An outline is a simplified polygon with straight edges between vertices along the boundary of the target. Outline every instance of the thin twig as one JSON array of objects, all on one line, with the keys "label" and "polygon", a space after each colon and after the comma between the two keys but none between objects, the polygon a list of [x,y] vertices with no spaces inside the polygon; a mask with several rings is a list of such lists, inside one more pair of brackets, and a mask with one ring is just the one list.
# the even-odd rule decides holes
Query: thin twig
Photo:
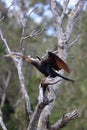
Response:
[{"label": "thin twig", "polygon": [[[13,5],[14,1],[11,3],[11,4],[6,10],[4,14],[6,14],[9,10],[12,5]],[[1,16],[0,17],[0,22],[6,17],[3,15]]]},{"label": "thin twig", "polygon": [[34,28],[30,34],[31,35],[25,36],[27,37],[22,37],[23,40],[34,37],[34,36],[38,36],[39,35],[43,32],[47,30],[46,28],[41,28],[40,26],[35,28]]},{"label": "thin twig", "polygon": [[[27,16],[27,13],[23,20],[21,20],[22,28],[22,32],[20,42],[20,51],[23,52],[24,50],[23,45],[23,41],[28,38],[29,38],[29,36],[25,37],[24,36],[25,30],[27,25],[28,19],[29,19],[31,14],[37,9],[37,5]],[[29,16],[29,17],[28,18],[28,16]]]},{"label": "thin twig", "polygon": [[70,12],[68,16],[69,16],[68,19],[68,23],[66,29],[66,35],[67,41],[68,41],[71,35],[73,28],[74,25],[79,15],[83,8],[83,6],[86,0],[79,0],[75,6],[75,8],[73,8],[71,12]]},{"label": "thin twig", "polygon": [[6,17],[3,16],[1,16],[0,21],[0,22]]},{"label": "thin twig", "polygon": [[27,22],[27,19],[21,21],[22,25],[22,32],[20,42],[20,51],[23,52],[24,51],[23,46],[23,37],[24,35]]},{"label": "thin twig", "polygon": [[[46,53],[40,58],[42,59],[46,58],[48,54],[49,50],[46,50]],[[52,53],[57,54],[58,52],[58,50],[53,51],[52,49],[51,52],[54,52]]]},{"label": "thin twig", "polygon": [[37,6],[35,7],[34,7],[28,15],[27,18],[29,16],[30,17],[33,12],[39,7]]},{"label": "thin twig", "polygon": [[1,25],[0,27],[0,35],[3,42],[6,48],[8,53],[11,53],[11,51],[6,40],[3,35]]},{"label": "thin twig", "polygon": [[72,42],[68,44],[70,48],[70,46],[71,46],[78,41],[81,35],[79,34]]},{"label": "thin twig", "polygon": [[11,76],[11,72],[8,72],[8,75],[6,81],[4,77],[3,79],[4,83],[4,92],[2,96],[1,105],[1,109],[4,105],[4,104],[6,96],[6,91],[10,81]]}]

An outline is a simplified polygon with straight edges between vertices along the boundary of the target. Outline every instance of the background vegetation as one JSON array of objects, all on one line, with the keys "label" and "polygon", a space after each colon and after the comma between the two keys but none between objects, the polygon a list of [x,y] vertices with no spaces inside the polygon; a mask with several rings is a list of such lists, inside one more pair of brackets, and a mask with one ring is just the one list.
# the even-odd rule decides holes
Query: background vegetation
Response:
[{"label": "background vegetation", "polygon": [[[71,40],[78,34],[81,33],[81,37],[78,43],[79,44],[74,45],[69,51],[68,63],[71,69],[71,73],[70,77],[71,77],[77,81],[73,84],[69,82],[65,81],[64,80],[61,87],[60,87],[55,106],[52,116],[50,117],[51,123],[53,123],[64,114],[73,110],[73,109],[77,109],[80,111],[80,115],[78,119],[73,121],[69,125],[62,129],[67,130],[79,130],[86,130],[87,128],[87,90],[86,92],[87,86],[87,68],[86,70],[87,64],[87,49],[86,45],[87,37],[87,10],[84,10],[80,16],[75,26]],[[19,100],[21,94],[20,91],[20,85],[18,79],[17,72],[11,59],[9,58],[5,58],[2,56],[6,54],[6,53],[5,49],[1,41],[0,39],[0,100],[5,90],[4,89],[4,80],[2,79],[6,79],[9,71],[11,74],[11,76],[9,84],[7,89],[6,90],[6,97],[4,105],[2,108],[4,120],[9,130],[21,130],[27,126],[28,124],[28,120],[27,113],[25,107],[21,101],[18,104],[18,98]],[[30,9],[36,5],[38,6],[38,8],[33,15],[32,13],[27,26],[26,36],[30,33],[32,29],[38,26],[43,26],[47,27],[48,30],[42,34],[37,37],[32,38],[26,40],[23,45],[25,50],[25,54],[33,55],[31,56],[33,57],[37,56],[35,55],[43,56],[47,50],[54,51],[57,47],[57,41],[56,37],[55,28],[53,28],[50,9],[50,3],[47,1],[42,2],[41,0],[37,1],[31,1],[31,3],[30,3],[26,0],[25,7],[25,11],[28,11],[28,5]],[[19,43],[22,29],[19,23],[17,14],[18,14],[19,9],[14,11],[11,9],[7,11],[7,7],[4,2],[3,3],[2,0],[0,2],[0,10],[1,16],[5,14],[5,18],[1,23],[4,33],[5,36],[8,42],[10,47],[15,51],[18,51],[19,47]],[[40,82],[42,75],[37,70],[27,63],[24,63],[24,71],[26,82],[26,88],[30,96],[33,110],[37,102],[38,92],[38,86]],[[19,0],[19,2],[14,5],[20,9],[21,5],[21,0]],[[38,17],[42,19],[38,24],[37,21]],[[21,11],[21,12],[21,18],[23,15],[24,7]],[[52,34],[50,36],[49,30],[51,30]],[[60,9],[60,13],[61,11],[61,5],[59,5]]]}]

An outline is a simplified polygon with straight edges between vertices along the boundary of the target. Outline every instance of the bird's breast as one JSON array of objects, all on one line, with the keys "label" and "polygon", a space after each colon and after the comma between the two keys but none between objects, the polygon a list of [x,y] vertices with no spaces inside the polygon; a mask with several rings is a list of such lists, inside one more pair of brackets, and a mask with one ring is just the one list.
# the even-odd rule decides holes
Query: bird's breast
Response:
[{"label": "bird's breast", "polygon": [[50,74],[50,65],[42,62],[39,68],[39,71],[45,75],[45,76],[49,76]]}]

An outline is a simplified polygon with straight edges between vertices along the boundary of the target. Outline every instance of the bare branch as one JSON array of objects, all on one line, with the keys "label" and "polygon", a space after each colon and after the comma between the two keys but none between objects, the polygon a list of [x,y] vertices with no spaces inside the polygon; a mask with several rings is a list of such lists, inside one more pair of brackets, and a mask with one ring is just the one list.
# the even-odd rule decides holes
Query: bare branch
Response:
[{"label": "bare branch", "polygon": [[7,50],[7,53],[11,53],[11,51],[6,40],[3,35],[1,25],[0,27],[0,35],[3,42]]},{"label": "bare branch", "polygon": [[50,76],[46,77],[46,78],[42,80],[41,84],[44,86],[45,85],[52,85],[57,83],[61,81],[62,80],[58,77],[52,78]]},{"label": "bare branch", "polygon": [[48,99],[46,97],[43,102],[38,103],[32,116],[30,121],[29,126],[27,130],[34,130],[35,126],[36,128],[36,123],[37,123],[41,113],[44,107],[50,103],[52,101],[48,101]]},{"label": "bare branch", "polygon": [[84,2],[87,0],[79,0],[75,6],[75,10],[74,8],[70,14],[70,17],[74,18],[73,19],[74,22],[82,10],[84,5]]},{"label": "bare branch", "polygon": [[[50,50],[46,50],[46,53],[40,58],[43,59],[46,57],[47,57],[48,53],[48,51]],[[56,54],[58,53],[58,50],[52,51],[54,50],[50,51]]]},{"label": "bare branch", "polygon": [[3,120],[1,109],[0,110],[0,124],[3,130],[7,130],[6,126]]},{"label": "bare branch", "polygon": [[30,37],[31,36],[27,37],[29,36],[25,37],[24,36],[25,30],[27,25],[28,19],[28,15],[29,17],[30,19],[30,15],[37,9],[37,6],[27,15],[26,13],[23,19],[21,19],[22,28],[22,32],[20,42],[20,49],[23,53],[24,50],[23,45],[23,40],[24,40]]},{"label": "bare branch", "polygon": [[78,111],[76,110],[73,111],[64,115],[63,116],[60,120],[59,120],[53,125],[52,125],[50,130],[59,130],[59,129],[64,127],[68,122],[69,124],[69,121],[75,119],[77,116],[78,118]]},{"label": "bare branch", "polygon": [[4,15],[7,13],[8,13],[9,9],[10,9],[14,2],[12,2],[10,6],[6,9],[5,13],[1,16],[0,17],[0,22],[6,17]]},{"label": "bare branch", "polygon": [[61,21],[63,19],[65,14],[66,14],[67,7],[69,2],[69,0],[63,0],[63,11],[61,15]]},{"label": "bare branch", "polygon": [[5,88],[7,88],[11,77],[11,72],[9,70],[8,75],[6,81],[4,78]]},{"label": "bare branch", "polygon": [[57,11],[58,7],[57,2],[56,0],[51,0],[51,8],[53,15],[54,24],[57,32],[57,37],[60,41],[61,37],[62,39],[64,35],[62,25],[62,21],[63,17],[62,16],[60,17]]},{"label": "bare branch", "polygon": [[42,86],[41,85],[40,83],[39,87],[39,91],[38,102],[40,103],[44,101],[44,90]]},{"label": "bare branch", "polygon": [[[51,6],[52,12],[54,16],[54,19],[57,20],[58,16],[59,18],[59,15],[57,11],[58,9],[57,1],[55,0],[51,0]],[[56,21],[56,22],[57,22],[58,21]],[[56,19],[55,19],[55,18],[56,18]]]},{"label": "bare branch", "polygon": [[30,18],[31,14],[39,7],[36,7],[38,6],[34,7],[28,15]]},{"label": "bare branch", "polygon": [[22,70],[22,65],[23,63],[21,57],[20,60],[19,58],[16,66],[18,73],[19,78],[21,87],[21,91],[25,99],[26,103],[27,110],[30,116],[31,116],[32,112],[31,110],[30,99],[26,90],[25,83],[25,81],[24,76]]},{"label": "bare branch", "polygon": [[14,0],[10,3],[12,4],[7,8],[6,12],[8,12],[9,9],[13,6],[14,2]]},{"label": "bare branch", "polygon": [[23,45],[23,37],[24,35],[27,22],[27,18],[26,18],[22,20],[21,19],[22,28],[22,32],[20,42],[20,49],[23,53],[24,50]]},{"label": "bare branch", "polygon": [[21,89],[21,91],[25,99],[27,110],[31,118],[31,116],[32,112],[30,103],[30,99],[26,90],[25,83],[24,74],[23,76],[22,68],[23,62],[21,57],[17,57],[15,58],[11,56],[13,54],[18,55],[22,54],[18,52],[19,53],[15,52],[11,52],[10,54],[4,56],[7,57],[11,57],[14,61],[16,64],[15,64],[17,69],[20,83]]},{"label": "bare branch", "polygon": [[3,16],[1,16],[0,21],[0,22],[6,17]]},{"label": "bare branch", "polygon": [[[12,58],[14,62],[17,69],[20,82],[21,88],[22,93],[25,99],[28,113],[31,115],[32,111],[31,110],[30,100],[27,92],[25,87],[25,83],[24,80],[25,82],[24,77],[22,70],[22,65],[23,63],[21,57],[20,59],[14,58]],[[8,57],[11,53],[12,55],[12,53],[5,38],[4,38],[1,27],[0,30],[0,35],[3,42],[7,50],[7,53],[9,53]]]},{"label": "bare branch", "polygon": [[76,21],[79,15],[82,10],[83,7],[86,0],[79,0],[74,9],[73,8],[70,14],[69,13],[68,23],[66,29],[66,35],[67,41],[68,41],[72,32],[72,31],[74,24]]},{"label": "bare branch", "polygon": [[[19,60],[16,58],[12,58],[15,64],[18,71],[19,81],[20,79],[21,90],[26,102],[27,110],[30,115],[31,115],[32,112],[31,111],[30,100],[26,90],[24,80],[24,76],[22,70],[22,59],[19,59]],[[7,50],[7,53],[11,54],[12,53],[5,38],[4,38],[1,27],[0,28],[0,35],[3,42]],[[24,34],[26,25],[26,21],[22,21],[23,23],[22,22],[23,27],[22,34],[20,42],[21,46],[21,50],[22,48],[22,41],[23,43],[22,38]]]},{"label": "bare branch", "polygon": [[69,44],[69,48],[71,46],[78,41],[81,35],[80,34],[70,43]]},{"label": "bare branch", "polygon": [[66,9],[70,0],[63,0],[63,12],[66,12]]},{"label": "bare branch", "polygon": [[35,28],[34,28],[30,34],[31,35],[25,36],[27,37],[22,37],[23,40],[34,37],[34,36],[38,36],[39,35],[43,32],[47,30],[46,28],[42,28],[39,26]]},{"label": "bare branch", "polygon": [[0,104],[1,108],[5,105],[4,104],[6,96],[6,91],[10,81],[11,76],[11,72],[8,72],[8,75],[6,81],[3,77],[4,83],[4,92],[2,96],[1,105]]}]

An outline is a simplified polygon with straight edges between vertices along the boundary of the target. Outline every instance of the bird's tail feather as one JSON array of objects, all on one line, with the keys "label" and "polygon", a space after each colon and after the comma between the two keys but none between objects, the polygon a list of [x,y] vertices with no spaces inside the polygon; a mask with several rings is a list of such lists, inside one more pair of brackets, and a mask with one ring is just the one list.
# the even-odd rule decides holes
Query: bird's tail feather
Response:
[{"label": "bird's tail feather", "polygon": [[57,74],[57,75],[65,80],[73,82],[75,82],[75,81],[67,77],[63,76],[58,73]]}]

